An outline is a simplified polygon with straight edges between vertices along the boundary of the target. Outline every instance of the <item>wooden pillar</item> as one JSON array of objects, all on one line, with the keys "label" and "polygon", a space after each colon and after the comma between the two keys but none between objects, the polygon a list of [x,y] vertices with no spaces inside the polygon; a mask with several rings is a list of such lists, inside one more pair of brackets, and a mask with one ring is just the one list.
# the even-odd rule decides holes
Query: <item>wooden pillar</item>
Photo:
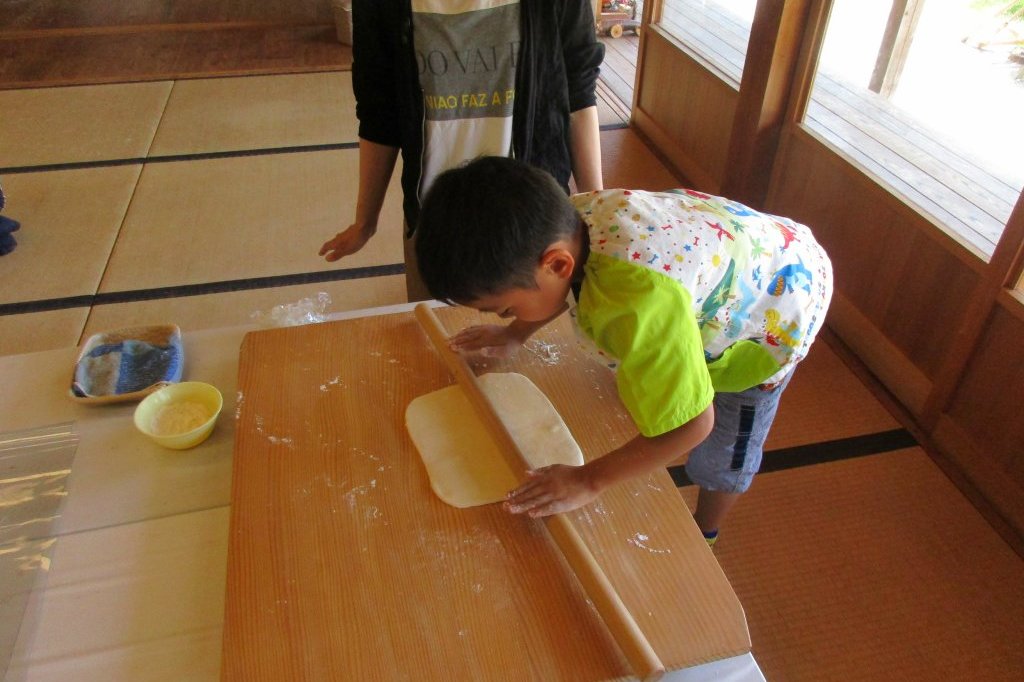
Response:
[{"label": "wooden pillar", "polygon": [[730,139],[727,169],[722,184],[722,194],[757,208],[763,206],[781,130],[793,90],[797,64],[812,0],[760,0],[755,11],[745,60],[736,113]]},{"label": "wooden pillar", "polygon": [[888,98],[896,88],[907,58],[924,4],[924,0],[894,0],[890,12],[869,85],[869,89]]}]

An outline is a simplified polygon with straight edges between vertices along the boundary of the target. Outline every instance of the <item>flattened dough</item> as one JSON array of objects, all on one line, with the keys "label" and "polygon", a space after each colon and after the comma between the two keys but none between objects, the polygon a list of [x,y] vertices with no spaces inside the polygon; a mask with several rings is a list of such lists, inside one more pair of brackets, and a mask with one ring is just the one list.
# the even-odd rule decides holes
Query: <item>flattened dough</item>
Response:
[{"label": "flattened dough", "polygon": [[[410,403],[406,411],[407,429],[426,466],[432,489],[446,503],[461,508],[487,504],[503,500],[508,492],[518,484],[515,477],[460,386],[454,385],[417,398]],[[554,464],[583,465],[583,457],[580,448],[550,401],[527,377],[516,373],[490,373],[479,377],[480,386],[495,406],[498,415],[533,468]]]}]

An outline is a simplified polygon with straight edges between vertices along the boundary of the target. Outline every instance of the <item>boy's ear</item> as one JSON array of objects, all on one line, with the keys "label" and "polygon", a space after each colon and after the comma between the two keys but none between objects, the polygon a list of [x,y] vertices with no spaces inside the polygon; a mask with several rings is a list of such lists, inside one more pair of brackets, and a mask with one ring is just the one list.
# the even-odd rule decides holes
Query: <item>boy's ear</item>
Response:
[{"label": "boy's ear", "polygon": [[575,269],[575,259],[572,253],[566,248],[559,246],[551,246],[541,257],[539,264],[541,268],[562,279],[570,279]]}]

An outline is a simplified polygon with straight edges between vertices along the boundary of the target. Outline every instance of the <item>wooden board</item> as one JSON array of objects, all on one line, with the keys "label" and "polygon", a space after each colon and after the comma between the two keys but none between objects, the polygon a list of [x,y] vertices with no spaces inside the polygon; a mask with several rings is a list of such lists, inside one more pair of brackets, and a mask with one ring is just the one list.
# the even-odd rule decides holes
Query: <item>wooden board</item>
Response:
[{"label": "wooden board", "polygon": [[[425,471],[403,426],[404,409],[413,398],[453,382],[411,313],[398,314],[248,334],[241,348],[222,680],[388,680],[414,676],[418,679],[622,679],[629,674],[625,663],[540,522],[510,516],[494,505],[458,511],[432,495]],[[750,650],[743,610],[665,471],[607,491],[599,501],[571,515],[574,523],[666,666],[685,667]],[[530,377],[552,401],[589,458],[597,457],[636,433],[617,398],[611,373],[581,356],[564,317],[512,360],[477,362],[475,371],[518,371]],[[438,313],[450,331],[481,319],[472,310],[444,309]]]}]

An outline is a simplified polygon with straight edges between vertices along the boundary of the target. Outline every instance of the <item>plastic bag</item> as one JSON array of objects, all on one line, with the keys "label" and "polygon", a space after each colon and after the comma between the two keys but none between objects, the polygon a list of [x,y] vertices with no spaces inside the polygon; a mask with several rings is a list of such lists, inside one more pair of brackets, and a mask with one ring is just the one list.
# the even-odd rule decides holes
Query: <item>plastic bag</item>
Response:
[{"label": "plastic bag", "polygon": [[268,311],[257,311],[250,316],[263,327],[280,327],[295,326],[323,322],[326,318],[325,311],[331,300],[330,295],[325,292],[319,292],[315,298],[309,297],[301,299],[295,303],[278,305]]},{"label": "plastic bag", "polygon": [[79,439],[72,422],[33,429],[0,433],[0,558],[0,645],[0,679],[4,677],[11,661],[32,593],[45,588],[51,560],[57,540],[57,526],[67,495],[67,485]]}]

